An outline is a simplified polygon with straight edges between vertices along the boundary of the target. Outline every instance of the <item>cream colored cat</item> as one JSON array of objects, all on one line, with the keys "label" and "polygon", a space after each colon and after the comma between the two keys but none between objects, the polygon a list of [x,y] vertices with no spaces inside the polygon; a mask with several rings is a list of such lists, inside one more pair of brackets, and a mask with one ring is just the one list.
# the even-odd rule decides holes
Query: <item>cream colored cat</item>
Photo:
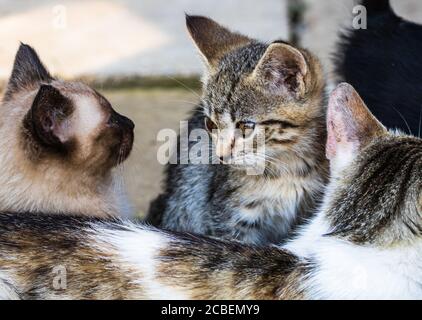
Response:
[{"label": "cream colored cat", "polygon": [[93,89],[79,82],[70,82],[54,79],[45,68],[32,48],[22,43],[16,56],[12,73],[0,109],[0,210],[19,212],[67,213],[98,216],[109,216],[129,213],[129,207],[122,191],[114,186],[117,179],[121,179],[113,173],[113,169],[127,158],[132,148],[134,126],[131,120],[115,112],[109,102],[100,94]]}]

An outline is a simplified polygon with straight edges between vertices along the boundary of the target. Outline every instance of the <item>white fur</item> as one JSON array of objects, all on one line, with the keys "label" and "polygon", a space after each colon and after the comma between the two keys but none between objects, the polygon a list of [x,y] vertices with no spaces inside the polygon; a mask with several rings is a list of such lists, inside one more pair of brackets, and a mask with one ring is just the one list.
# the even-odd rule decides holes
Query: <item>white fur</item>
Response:
[{"label": "white fur", "polygon": [[77,124],[77,128],[73,131],[81,135],[88,135],[94,130],[99,127],[100,123],[104,120],[104,116],[102,111],[97,101],[94,97],[90,96],[78,96],[77,100],[74,104],[78,105],[77,111],[75,116],[78,118],[77,121],[73,121]]},{"label": "white fur", "polygon": [[299,236],[283,247],[302,258],[309,259],[315,264],[315,268],[309,278],[302,285],[310,299],[422,299],[422,240],[410,245],[390,248],[384,248],[372,246],[357,245],[338,238],[323,236],[331,231],[328,222],[325,217],[327,207],[335,186],[331,183],[328,187],[323,205],[315,218],[306,226],[302,228]]},{"label": "white fur", "polygon": [[[148,299],[164,299],[177,300],[188,299],[189,297],[175,287],[170,287],[160,283],[160,280],[156,277],[157,255],[161,250],[167,248],[170,239],[163,233],[130,224],[126,224],[127,230],[115,230],[111,231],[108,229],[97,230],[100,241],[104,241],[112,245],[116,250],[114,254],[118,254],[118,259],[123,266],[136,271],[134,283],[138,284]],[[99,247],[104,251],[104,246],[100,244]]]},{"label": "white fur", "polygon": [[337,151],[335,156],[334,158],[330,160],[330,170],[332,174],[333,175],[337,175],[346,168],[350,166],[350,165],[356,157],[357,153],[353,144],[339,144],[337,147]]},{"label": "white fur", "polygon": [[315,243],[313,256],[318,266],[311,276],[311,279],[307,285],[307,291],[310,297],[316,299],[422,299],[422,241],[411,246],[385,249],[356,245],[333,238],[322,238]]},{"label": "white fur", "polygon": [[[308,299],[422,299],[422,240],[411,245],[389,248],[380,248],[372,246],[357,245],[334,237],[323,237],[326,233],[330,231],[321,211],[318,216],[306,227],[302,231],[300,236],[284,247],[301,258],[311,260],[315,267],[306,279],[301,284]],[[134,283],[138,283],[148,299],[184,299],[189,298],[189,293],[180,288],[164,285],[156,275],[156,269],[159,262],[157,255],[160,250],[171,247],[170,236],[154,230],[128,225],[126,230],[111,231],[107,229],[97,230],[101,234],[100,239],[112,245],[124,270],[136,270]],[[104,251],[104,245],[99,245]]]},{"label": "white fur", "polygon": [[19,300],[19,296],[17,294],[13,289],[14,284],[13,283],[12,277],[7,273],[9,272],[1,271],[0,269],[0,300]]},{"label": "white fur", "polygon": [[324,215],[318,215],[308,224],[302,227],[297,238],[283,246],[283,248],[289,251],[302,258],[308,258],[313,254],[315,246],[313,244],[321,239],[324,234],[329,230],[328,225],[323,216]]},{"label": "white fur", "polygon": [[229,159],[232,153],[232,144],[234,140],[238,144],[235,139],[235,125],[232,120],[229,113],[225,113],[221,115],[219,120],[220,124],[224,124],[224,127],[218,130],[218,132],[215,143],[216,143],[215,152],[218,157],[225,157]]},{"label": "white fur", "polygon": [[329,202],[333,195],[336,187],[333,181],[336,177],[331,177],[331,182],[325,188],[323,200],[321,204],[320,208],[317,214],[310,220],[308,224],[305,224],[299,229],[297,237],[284,245],[284,248],[292,252],[296,255],[303,258],[307,258],[312,254],[314,250],[314,246],[315,242],[319,241],[324,235],[330,232],[329,225],[325,217],[325,213],[328,209],[330,203]]}]

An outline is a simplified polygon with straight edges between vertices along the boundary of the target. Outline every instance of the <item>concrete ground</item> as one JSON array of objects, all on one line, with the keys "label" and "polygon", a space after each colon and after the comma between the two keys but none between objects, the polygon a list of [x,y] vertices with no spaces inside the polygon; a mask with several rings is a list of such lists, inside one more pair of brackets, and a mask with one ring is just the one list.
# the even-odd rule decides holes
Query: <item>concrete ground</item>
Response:
[{"label": "concrete ground", "polygon": [[159,194],[163,173],[163,166],[156,160],[157,150],[160,145],[156,138],[158,132],[162,129],[167,128],[178,130],[179,126],[179,121],[186,119],[190,111],[199,100],[196,92],[192,92],[188,90],[176,89],[165,90],[155,89],[153,90],[125,90],[101,91],[109,100],[117,111],[131,118],[135,123],[135,145],[132,153],[130,157],[124,165],[124,176],[127,189],[135,210],[138,216],[142,216],[146,213],[150,201]]},{"label": "concrete ground", "polygon": [[284,39],[288,38],[287,0],[228,0],[224,1],[204,0],[82,0],[43,0],[33,1],[0,0],[0,79],[2,80],[9,75],[12,61],[20,41],[30,44],[37,50],[52,73],[69,78],[77,78],[85,76],[100,78],[132,76],[183,75],[199,74],[202,70],[202,66],[185,26],[185,13],[207,15],[235,30],[263,40]]}]

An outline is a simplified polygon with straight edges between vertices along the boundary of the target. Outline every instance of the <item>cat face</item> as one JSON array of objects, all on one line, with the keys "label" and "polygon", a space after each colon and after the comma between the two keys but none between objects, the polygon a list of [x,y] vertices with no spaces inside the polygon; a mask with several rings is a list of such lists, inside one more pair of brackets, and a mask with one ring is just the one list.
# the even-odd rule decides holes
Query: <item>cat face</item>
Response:
[{"label": "cat face", "polygon": [[134,123],[127,118],[117,113],[103,96],[91,88],[81,83],[57,80],[50,76],[33,49],[22,44],[15,58],[15,64],[5,97],[6,104],[3,119],[7,123],[8,113],[12,122],[18,120],[21,124],[18,128],[21,142],[27,156],[34,164],[47,163],[51,166],[67,166],[76,172],[103,174],[126,159],[129,155],[132,148]]},{"label": "cat face", "polygon": [[[241,35],[231,32],[208,18],[187,16],[188,30],[201,53],[207,67],[207,73],[204,80],[203,106],[205,115],[204,126],[209,132],[215,144],[215,153],[223,163],[229,163],[241,168],[250,166],[263,161],[267,164],[281,163],[298,164],[300,171],[307,165],[297,160],[298,155],[306,159],[308,150],[323,149],[320,139],[324,140],[324,110],[322,106],[322,96],[323,84],[320,66],[316,59],[306,52],[297,49],[283,42],[276,42],[269,45],[265,45]],[[314,157],[309,153],[310,161]]]},{"label": "cat face", "polygon": [[330,189],[333,193],[328,214],[332,227],[332,234],[357,243],[384,246],[411,244],[422,239],[422,210],[421,206],[422,188],[422,139],[395,133],[389,133],[370,112],[354,89],[350,85],[342,84],[331,95],[328,111],[328,131],[327,154],[331,165],[332,183]]}]

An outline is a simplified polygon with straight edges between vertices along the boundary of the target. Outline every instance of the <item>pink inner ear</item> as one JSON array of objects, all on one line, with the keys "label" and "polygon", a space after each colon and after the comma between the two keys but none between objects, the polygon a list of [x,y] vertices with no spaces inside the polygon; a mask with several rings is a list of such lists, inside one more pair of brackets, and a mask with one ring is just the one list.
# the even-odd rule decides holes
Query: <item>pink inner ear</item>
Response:
[{"label": "pink inner ear", "polygon": [[45,132],[49,132],[53,131],[54,127],[54,125],[53,121],[49,116],[45,116],[42,120],[42,126]]},{"label": "pink inner ear", "polygon": [[328,120],[327,126],[328,132],[326,148],[326,157],[331,160],[332,159],[336,156],[337,144],[337,140],[334,126],[334,122],[332,120]]},{"label": "pink inner ear", "polygon": [[356,133],[357,128],[355,123],[356,119],[352,116],[351,109],[353,106],[351,103],[351,94],[349,86],[340,85],[337,89],[334,90],[330,97],[327,115],[327,135],[326,154],[327,158],[331,160],[338,155],[339,146],[343,146],[344,150],[349,149],[354,149],[359,143]]},{"label": "pink inner ear", "polygon": [[63,144],[68,138],[67,133],[68,135],[66,123],[65,121],[61,121],[60,123],[54,119],[51,115],[45,115],[42,119],[41,124],[43,129],[45,133],[51,134],[57,137]]},{"label": "pink inner ear", "polygon": [[379,123],[366,106],[358,94],[350,84],[342,83],[333,91],[330,97],[327,114],[327,128],[328,134],[326,150],[326,154],[329,159],[333,159],[333,157],[343,155],[347,153],[348,156],[356,154],[360,148],[367,144],[375,137],[386,132],[385,128]]},{"label": "pink inner ear", "polygon": [[348,113],[342,106],[336,105],[330,105],[327,116],[327,133],[326,156],[330,160],[337,156],[339,147],[341,145],[345,147],[349,147],[353,148],[353,144],[357,142],[355,140],[353,137],[353,120],[348,117],[344,112]]}]

